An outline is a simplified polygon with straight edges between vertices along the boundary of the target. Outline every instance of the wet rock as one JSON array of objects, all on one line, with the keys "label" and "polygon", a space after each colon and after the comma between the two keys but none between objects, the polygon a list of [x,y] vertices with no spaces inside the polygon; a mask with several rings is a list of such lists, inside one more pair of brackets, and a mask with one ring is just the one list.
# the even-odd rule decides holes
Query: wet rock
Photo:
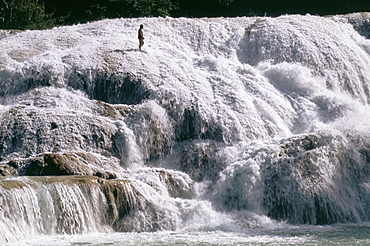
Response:
[{"label": "wet rock", "polygon": [[223,133],[222,126],[213,120],[209,121],[208,119],[204,119],[204,116],[200,113],[200,109],[196,108],[189,109],[185,109],[182,121],[177,122],[179,123],[176,128],[176,137],[178,141],[182,141],[194,139],[208,139],[217,141],[222,142],[223,140]]},{"label": "wet rock", "polygon": [[361,35],[368,39],[370,38],[370,13],[364,12],[360,13],[355,13],[349,14],[342,16],[345,18],[347,18],[348,22],[353,25],[354,29]]},{"label": "wet rock", "polygon": [[216,180],[220,171],[226,166],[224,159],[220,158],[219,147],[217,142],[211,141],[193,141],[184,144],[181,150],[180,157],[179,166],[182,171],[190,175],[192,179],[198,182],[206,180]]},{"label": "wet rock", "polygon": [[284,143],[280,146],[282,150],[279,155],[280,156],[296,157],[297,156],[303,153],[303,152],[312,150],[320,146],[318,137],[316,135],[310,134],[312,135],[307,135],[300,137],[295,138],[288,141]]},{"label": "wet rock", "polygon": [[77,69],[71,73],[68,83],[68,85],[75,89],[85,91],[90,98],[113,104],[123,104],[134,105],[142,103],[142,102],[150,97],[150,90],[146,84],[138,77],[130,73],[108,73],[100,71],[91,71],[90,69],[86,71],[79,71]]},{"label": "wet rock", "polygon": [[97,171],[98,172],[94,173],[94,176],[101,178],[108,179],[116,179],[117,177],[117,175],[113,173],[106,171],[107,172]]},{"label": "wet rock", "polygon": [[17,161],[11,160],[13,161],[10,161],[6,164],[16,169],[19,168],[19,163]]},{"label": "wet rock", "polygon": [[118,111],[111,105],[102,101],[97,101],[97,105],[99,106],[100,111],[100,115],[111,118],[111,119],[116,120],[122,117]]},{"label": "wet rock", "polygon": [[[111,172],[100,169],[95,166],[96,162],[96,158],[94,155],[87,153],[66,153],[62,154],[56,153],[46,153],[33,158],[28,159],[23,161],[19,168],[18,175],[23,176],[49,176],[82,175],[96,176],[101,178],[108,179],[113,179],[117,178],[117,175]],[[12,163],[16,161],[11,161]]]},{"label": "wet rock", "polygon": [[[283,220],[295,224],[324,224],[358,222],[360,218],[368,216],[367,208],[363,198],[369,195],[358,185],[368,181],[368,158],[359,149],[368,152],[367,140],[361,140],[362,136],[354,138],[342,135],[325,135],[317,133],[304,136],[299,136],[284,140],[276,159],[272,159],[265,163],[266,167],[263,172],[264,187],[263,206],[268,216],[276,220]],[[352,148],[360,142],[362,143],[360,148]],[[350,204],[361,204],[358,208]],[[336,192],[339,187],[340,192]]]},{"label": "wet rock", "polygon": [[72,169],[72,164],[63,156],[59,154],[44,154],[41,158],[35,159],[30,161],[28,168],[25,174],[31,176],[38,176],[59,175],[75,175],[77,170]]},{"label": "wet rock", "polygon": [[53,130],[58,128],[58,127],[57,123],[53,122],[51,122],[51,124],[50,129]]},{"label": "wet rock", "polygon": [[193,189],[184,185],[185,182],[180,182],[182,181],[178,178],[174,177],[174,175],[167,171],[163,169],[159,170],[156,170],[157,173],[162,183],[165,184],[168,191],[171,196],[172,197],[176,197],[188,199],[192,197],[193,193]]},{"label": "wet rock", "polygon": [[0,165],[0,176],[10,176],[14,175],[15,171],[15,170],[12,166],[6,165]]}]

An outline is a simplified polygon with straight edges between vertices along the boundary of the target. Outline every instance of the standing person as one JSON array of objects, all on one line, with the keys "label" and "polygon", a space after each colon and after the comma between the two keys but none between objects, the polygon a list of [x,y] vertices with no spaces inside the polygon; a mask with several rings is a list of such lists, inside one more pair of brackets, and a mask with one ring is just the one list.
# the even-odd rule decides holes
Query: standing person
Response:
[{"label": "standing person", "polygon": [[143,30],[143,26],[141,23],[140,28],[138,31],[139,47],[140,52],[141,50],[141,49],[144,44],[144,39]]}]

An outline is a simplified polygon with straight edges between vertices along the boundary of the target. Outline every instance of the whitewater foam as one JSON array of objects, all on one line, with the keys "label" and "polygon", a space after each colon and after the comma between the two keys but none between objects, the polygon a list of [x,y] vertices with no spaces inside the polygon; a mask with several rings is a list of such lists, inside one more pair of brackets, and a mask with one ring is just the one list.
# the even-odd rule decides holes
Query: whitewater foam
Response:
[{"label": "whitewater foam", "polygon": [[[25,177],[1,179],[1,202],[7,202],[0,209],[0,227],[3,231],[2,243],[49,234],[80,234],[119,231],[139,232],[150,231],[212,232],[217,231],[247,233],[254,229],[270,229],[291,224],[325,224],[369,221],[369,128],[368,123],[370,43],[350,20],[351,16],[328,17],[289,15],[275,18],[266,17],[214,18],[153,18],[105,20],[79,25],[59,27],[43,31],[27,31],[1,37],[0,66],[0,171],[15,175],[40,174],[49,164],[79,177]],[[144,24],[146,41],[143,53],[137,50],[136,30],[140,24]]]}]

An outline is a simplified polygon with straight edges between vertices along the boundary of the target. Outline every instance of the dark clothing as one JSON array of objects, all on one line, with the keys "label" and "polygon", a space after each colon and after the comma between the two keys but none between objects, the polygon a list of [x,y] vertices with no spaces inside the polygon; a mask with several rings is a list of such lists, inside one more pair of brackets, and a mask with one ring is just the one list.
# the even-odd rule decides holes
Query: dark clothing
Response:
[{"label": "dark clothing", "polygon": [[144,38],[143,29],[143,25],[140,25],[140,29],[138,31],[139,47],[140,52],[141,50],[141,48],[144,44]]},{"label": "dark clothing", "polygon": [[138,32],[138,39],[144,39],[143,33],[142,29],[139,29]]}]

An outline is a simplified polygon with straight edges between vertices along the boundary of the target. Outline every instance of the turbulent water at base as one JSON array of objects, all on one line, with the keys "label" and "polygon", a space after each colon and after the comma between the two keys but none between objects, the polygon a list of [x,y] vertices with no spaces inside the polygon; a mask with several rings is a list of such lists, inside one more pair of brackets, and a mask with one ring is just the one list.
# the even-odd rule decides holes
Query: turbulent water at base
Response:
[{"label": "turbulent water at base", "polygon": [[[370,65],[370,13],[359,13],[350,15],[326,17],[291,15],[277,17],[203,18],[199,19],[171,18],[115,19],[38,31],[10,32],[0,30],[0,175],[0,244],[15,245],[327,245],[370,245]],[[136,33],[140,24],[144,25],[145,44],[142,53],[138,51]]]}]

